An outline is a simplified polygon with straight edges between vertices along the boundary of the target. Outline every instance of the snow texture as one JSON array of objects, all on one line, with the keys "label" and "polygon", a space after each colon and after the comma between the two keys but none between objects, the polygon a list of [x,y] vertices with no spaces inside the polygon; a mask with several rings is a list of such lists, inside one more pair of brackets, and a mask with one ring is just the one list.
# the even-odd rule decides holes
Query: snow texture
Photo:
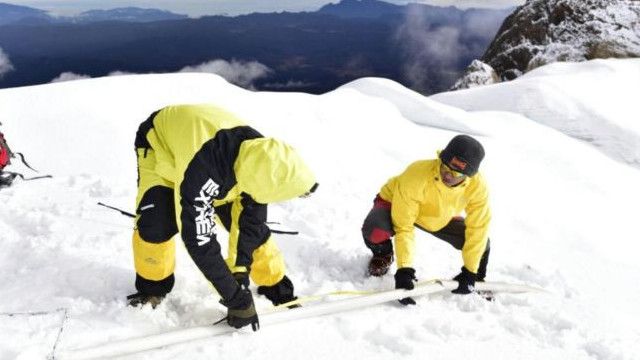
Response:
[{"label": "snow texture", "polygon": [[640,126],[637,103],[640,80],[640,67],[637,59],[595,60],[578,64],[562,63],[555,63],[535,70],[514,81],[486,87],[433,95],[431,99],[467,110],[496,110],[514,112],[521,114],[544,125],[554,128],[568,135],[592,144],[613,159],[640,168]]},{"label": "snow texture", "polygon": [[[133,141],[138,124],[155,110],[167,104],[213,102],[237,113],[263,134],[285,140],[298,149],[316,173],[321,186],[313,197],[271,205],[269,217],[301,232],[298,236],[275,235],[299,296],[342,290],[393,288],[393,275],[372,279],[364,274],[370,254],[361,241],[360,225],[381,185],[416,159],[431,158],[458,132],[474,134],[484,145],[488,154],[481,168],[490,185],[493,216],[491,235],[492,251],[488,279],[544,287],[551,295],[499,295],[493,303],[476,296],[435,295],[417,299],[417,306],[405,308],[394,302],[352,312],[266,327],[255,333],[245,330],[228,335],[129,356],[124,359],[488,359],[640,359],[638,256],[640,249],[632,225],[637,222],[640,174],[638,166],[637,135],[613,136],[613,129],[637,129],[637,103],[628,94],[638,94],[640,59],[549,65],[516,81],[426,98],[387,79],[362,79],[320,96],[297,93],[258,93],[240,89],[211,74],[127,75],[0,90],[3,129],[13,149],[25,153],[31,165],[55,178],[15,184],[0,191],[0,359],[45,359],[57,342],[58,349],[68,349],[214,322],[226,312],[181,245],[177,248],[176,288],[157,309],[126,307],[124,297],[134,291],[130,219],[95,204],[100,201],[129,210],[135,206],[136,174]],[[459,251],[418,230],[415,268],[420,279],[449,278],[457,274],[462,263]],[[256,307],[267,310],[271,303],[256,294]],[[64,317],[59,308],[68,311],[62,334],[57,338]],[[17,162],[8,169],[31,173]],[[565,118],[555,108],[573,110]],[[220,240],[226,253],[226,235],[221,231]],[[630,157],[621,162],[613,154]]]}]

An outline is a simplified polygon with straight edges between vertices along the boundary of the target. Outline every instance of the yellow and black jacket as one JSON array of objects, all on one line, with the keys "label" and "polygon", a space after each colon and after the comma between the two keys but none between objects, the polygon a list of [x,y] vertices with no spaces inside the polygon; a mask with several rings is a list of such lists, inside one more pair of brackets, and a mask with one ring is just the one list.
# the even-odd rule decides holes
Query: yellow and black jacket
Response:
[{"label": "yellow and black jacket", "polygon": [[486,247],[491,216],[489,205],[486,181],[480,173],[468,178],[462,183],[455,187],[448,187],[440,180],[440,159],[415,161],[401,174],[390,179],[382,188],[380,194],[381,198],[391,203],[391,215],[395,234],[395,244],[397,263],[398,268],[407,267],[412,267],[415,247],[414,224],[432,232],[438,231],[448,224],[454,216],[459,215],[463,210],[466,214],[465,223],[465,241],[462,251],[462,255],[465,267],[472,272],[477,272],[481,257]]},{"label": "yellow and black jacket", "polygon": [[[249,270],[255,251],[269,241],[270,232],[265,223],[268,203],[288,200],[304,194],[315,184],[315,177],[294,149],[280,141],[265,137],[229,112],[213,105],[180,105],[166,107],[155,113],[139,127],[136,142],[136,150],[138,154],[139,186],[137,202],[138,220],[133,242],[136,272],[146,279],[157,281],[173,275],[175,257],[172,243],[167,239],[148,241],[140,224],[146,208],[144,196],[153,189],[172,189],[177,228],[192,259],[224,299],[230,299],[239,287],[230,272]],[[231,212],[233,219],[228,221],[231,228],[228,262],[223,259],[216,237],[215,207],[230,203],[236,207]]]}]

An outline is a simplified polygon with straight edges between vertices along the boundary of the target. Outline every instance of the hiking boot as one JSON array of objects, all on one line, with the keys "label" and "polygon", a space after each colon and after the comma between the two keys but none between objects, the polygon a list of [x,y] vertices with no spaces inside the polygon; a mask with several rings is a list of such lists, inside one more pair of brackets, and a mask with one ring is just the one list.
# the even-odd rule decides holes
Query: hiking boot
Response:
[{"label": "hiking boot", "polygon": [[161,303],[165,296],[149,295],[140,293],[136,293],[127,296],[128,305],[134,307],[143,306],[149,303],[152,307],[154,309]]},{"label": "hiking boot", "polygon": [[386,274],[394,260],[392,252],[391,254],[381,255],[373,255],[369,263],[368,267],[368,271],[371,276],[382,276]]}]

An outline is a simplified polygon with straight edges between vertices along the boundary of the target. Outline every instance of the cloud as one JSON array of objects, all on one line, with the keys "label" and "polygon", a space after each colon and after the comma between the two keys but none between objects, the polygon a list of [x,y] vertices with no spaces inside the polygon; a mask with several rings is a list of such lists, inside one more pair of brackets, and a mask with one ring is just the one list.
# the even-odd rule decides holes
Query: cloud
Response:
[{"label": "cloud", "polygon": [[[434,82],[451,81],[455,80],[454,70],[456,61],[465,50],[460,38],[461,33],[459,29],[446,26],[432,28],[425,18],[423,12],[418,10],[410,10],[406,16],[405,22],[397,29],[396,38],[404,52],[405,61],[403,65],[403,75],[407,81],[411,83],[413,89],[428,93]],[[448,76],[453,79],[441,79]]]},{"label": "cloud", "polygon": [[70,81],[74,80],[87,79],[91,78],[90,76],[81,74],[77,74],[72,72],[63,72],[57,77],[50,81],[52,83]]},{"label": "cloud", "polygon": [[268,76],[273,71],[265,65],[255,61],[247,62],[235,60],[235,59],[230,62],[224,61],[226,60],[217,59],[195,66],[189,66],[184,68],[179,72],[200,72],[217,74],[221,76],[231,83],[235,84],[244,88],[253,89],[253,84],[255,80]]},{"label": "cloud", "polygon": [[412,88],[424,93],[429,93],[443,86],[451,86],[462,73],[462,68],[474,58],[479,58],[493,38],[508,13],[507,11],[478,11],[468,12],[455,27],[451,26],[444,26],[430,23],[426,13],[418,7],[408,9],[403,23],[396,31],[395,40],[402,52],[403,58],[402,77],[410,84]]},{"label": "cloud", "polygon": [[493,38],[497,33],[500,27],[507,16],[507,12],[497,12],[499,11],[485,12],[482,11],[468,14],[464,26],[464,31],[466,32],[485,35]]},{"label": "cloud", "polygon": [[111,77],[114,76],[134,75],[136,75],[136,73],[124,71],[117,70],[115,71],[110,72],[107,76]]},{"label": "cloud", "polygon": [[0,47],[0,78],[1,78],[7,73],[13,70],[14,68],[7,55]]}]

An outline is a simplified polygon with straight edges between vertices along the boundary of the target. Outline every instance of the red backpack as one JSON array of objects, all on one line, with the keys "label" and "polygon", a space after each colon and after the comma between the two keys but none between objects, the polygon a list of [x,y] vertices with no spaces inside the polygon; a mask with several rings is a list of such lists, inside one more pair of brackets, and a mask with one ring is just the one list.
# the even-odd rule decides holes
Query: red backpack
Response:
[{"label": "red backpack", "polygon": [[10,164],[10,160],[13,155],[7,144],[3,134],[0,131],[0,171],[4,169],[4,167]]}]

